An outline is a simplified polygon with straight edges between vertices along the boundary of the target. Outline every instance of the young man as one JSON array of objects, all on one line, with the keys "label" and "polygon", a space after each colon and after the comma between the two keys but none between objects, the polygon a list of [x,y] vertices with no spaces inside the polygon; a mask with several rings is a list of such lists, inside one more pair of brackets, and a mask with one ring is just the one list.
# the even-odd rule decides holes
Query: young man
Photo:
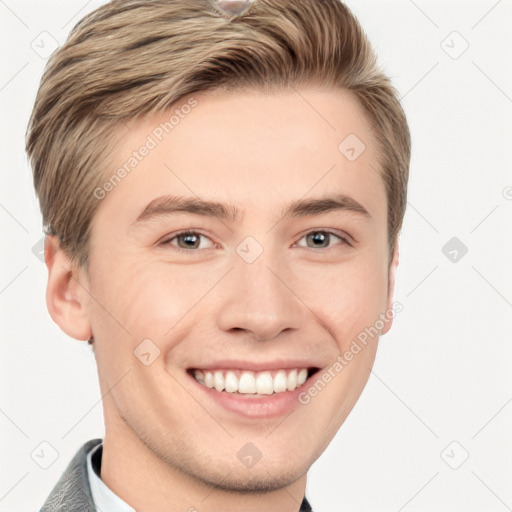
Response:
[{"label": "young man", "polygon": [[45,260],[48,268],[47,307],[53,319],[69,337],[91,342],[96,357],[105,421],[105,437],[84,443],[44,504],[42,511],[232,512],[237,511],[303,512],[312,510],[305,496],[307,473],[349,415],[368,380],[380,336],[390,329],[395,308],[393,294],[398,257],[398,236],[405,210],[410,152],[409,128],[393,87],[377,66],[373,51],[356,19],[340,0],[217,0],[116,0],[85,17],[50,59],[41,83],[27,135],[27,146],[46,231]]}]

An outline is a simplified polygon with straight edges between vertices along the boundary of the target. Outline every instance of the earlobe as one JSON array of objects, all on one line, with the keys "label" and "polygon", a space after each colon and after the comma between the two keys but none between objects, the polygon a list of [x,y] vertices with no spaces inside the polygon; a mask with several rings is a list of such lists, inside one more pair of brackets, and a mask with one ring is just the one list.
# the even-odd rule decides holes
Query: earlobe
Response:
[{"label": "earlobe", "polygon": [[396,273],[399,262],[399,251],[398,238],[395,242],[395,244],[391,260],[388,271],[388,288],[386,309],[384,323],[385,321],[385,325],[381,332],[381,336],[382,335],[386,334],[390,329],[392,325],[393,321],[393,302],[395,287],[396,277]]},{"label": "earlobe", "polygon": [[48,269],[48,281],[46,291],[46,301],[48,312],[57,325],[68,335],[79,340],[88,340],[92,334],[87,315],[87,293],[80,279],[79,271],[71,266],[70,259],[60,247],[59,240],[53,235],[47,235],[45,239],[45,263]]}]

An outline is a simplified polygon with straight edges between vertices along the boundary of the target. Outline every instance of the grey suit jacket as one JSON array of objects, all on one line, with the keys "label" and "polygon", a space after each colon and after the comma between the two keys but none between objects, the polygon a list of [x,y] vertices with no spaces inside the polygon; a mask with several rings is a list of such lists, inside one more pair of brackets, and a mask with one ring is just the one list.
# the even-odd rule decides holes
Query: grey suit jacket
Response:
[{"label": "grey suit jacket", "polygon": [[[93,500],[88,476],[87,465],[87,454],[93,447],[102,442],[102,439],[94,439],[88,441],[80,448],[71,461],[44,504],[40,512],[96,512],[96,508]],[[305,496],[299,512],[313,512]]]}]

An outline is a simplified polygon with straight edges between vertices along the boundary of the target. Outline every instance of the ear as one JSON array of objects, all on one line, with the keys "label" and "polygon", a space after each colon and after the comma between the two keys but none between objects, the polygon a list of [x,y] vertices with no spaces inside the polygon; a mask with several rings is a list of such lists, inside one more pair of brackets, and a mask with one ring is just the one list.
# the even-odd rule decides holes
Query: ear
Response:
[{"label": "ear", "polygon": [[395,287],[396,273],[399,262],[399,245],[397,237],[395,244],[388,271],[388,290],[387,297],[386,316],[384,320],[385,324],[384,328],[381,332],[381,336],[385,334],[390,330],[393,322],[393,317],[389,318],[388,317],[389,312],[393,311],[393,302]]},{"label": "ear", "polygon": [[44,253],[46,265],[48,269],[48,281],[46,291],[46,300],[47,308],[51,317],[60,328],[68,335],[79,340],[88,340],[92,334],[87,315],[87,304],[88,294],[86,290],[87,283],[86,274],[81,269],[73,268],[68,257],[61,248],[58,238],[53,235],[47,235],[45,239]]}]

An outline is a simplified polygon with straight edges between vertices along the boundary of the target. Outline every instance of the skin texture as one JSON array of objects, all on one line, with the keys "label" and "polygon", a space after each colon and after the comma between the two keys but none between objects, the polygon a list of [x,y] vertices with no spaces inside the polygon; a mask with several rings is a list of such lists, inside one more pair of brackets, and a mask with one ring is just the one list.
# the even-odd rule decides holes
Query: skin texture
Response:
[{"label": "skin texture", "polygon": [[[45,256],[49,272],[47,303],[51,316],[67,335],[85,341],[93,333],[106,428],[101,476],[105,483],[138,512],[211,511],[298,511],[305,489],[307,471],[328,445],[352,409],[367,382],[377,350],[377,335],[306,405],[298,404],[287,417],[251,419],[228,411],[203,395],[185,370],[228,358],[249,361],[303,359],[326,371],[366,327],[372,326],[392,306],[398,250],[388,262],[386,195],[383,182],[377,170],[377,151],[363,110],[349,92],[310,88],[270,95],[244,93],[224,95],[205,92],[193,95],[198,104],[103,200],[92,224],[89,273],[71,268],[56,239],[48,239]],[[233,204],[246,213],[235,222],[185,213],[160,217],[135,227],[131,224],[151,200],[169,193]],[[349,211],[334,211],[315,216],[284,219],[280,209],[295,199],[324,197],[344,193],[364,205],[371,218]],[[131,123],[111,160],[112,171],[121,166],[169,114]],[[349,134],[355,134],[367,147],[352,163],[337,148]],[[249,265],[235,250],[248,235],[256,239],[264,252]],[[151,339],[161,354],[147,367],[133,353],[143,339]],[[250,469],[240,462],[237,452],[249,441],[261,451],[261,459]],[[323,230],[335,230],[351,242],[347,245],[334,235],[322,243],[305,236]],[[197,230],[203,235],[191,249],[175,232]],[[380,334],[388,332],[392,321],[388,319]]]}]

